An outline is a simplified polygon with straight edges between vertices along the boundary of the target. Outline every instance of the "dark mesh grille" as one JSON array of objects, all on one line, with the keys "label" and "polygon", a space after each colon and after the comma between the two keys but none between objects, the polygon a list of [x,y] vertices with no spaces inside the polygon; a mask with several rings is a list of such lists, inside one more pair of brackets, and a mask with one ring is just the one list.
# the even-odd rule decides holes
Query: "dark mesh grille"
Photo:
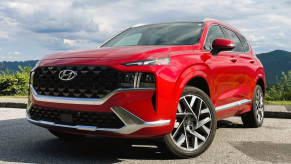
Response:
[{"label": "dark mesh grille", "polygon": [[[58,124],[71,125],[80,125],[91,126],[95,126],[99,128],[113,128],[117,129],[123,127],[124,123],[117,117],[115,113],[94,112],[86,112],[82,111],[66,110],[49,108],[45,108],[35,107],[33,106],[30,111],[30,113],[31,119],[36,120],[40,120],[53,122]],[[61,114],[71,114],[72,116],[72,122],[67,122],[61,121]]]},{"label": "dark mesh grille", "polygon": [[[39,95],[55,96],[62,97],[66,97],[89,98],[101,98],[105,96],[117,88],[118,71],[105,67],[83,66],[61,66],[57,67],[42,67],[38,68],[35,72],[33,87]],[[61,70],[72,70],[76,72],[77,76],[71,80],[67,81],[61,80],[59,76]]]}]

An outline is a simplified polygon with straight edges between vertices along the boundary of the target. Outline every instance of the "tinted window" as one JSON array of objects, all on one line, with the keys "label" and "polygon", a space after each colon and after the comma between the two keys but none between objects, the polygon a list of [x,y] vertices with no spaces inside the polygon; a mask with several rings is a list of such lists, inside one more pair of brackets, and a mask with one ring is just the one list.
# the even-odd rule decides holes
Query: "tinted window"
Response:
[{"label": "tinted window", "polygon": [[211,26],[209,30],[205,41],[204,48],[204,49],[209,50],[213,49],[212,48],[212,44],[213,40],[217,39],[218,38],[225,38],[223,33],[220,27],[218,26]]},{"label": "tinted window", "polygon": [[232,31],[228,29],[224,28],[223,28],[225,32],[227,39],[231,40],[235,44],[235,48],[231,51],[240,52],[244,52],[243,47],[242,49],[242,45],[240,41],[235,33],[235,32]]},{"label": "tinted window", "polygon": [[242,44],[245,51],[246,52],[248,52],[250,49],[248,44],[244,37],[239,34],[237,34]]},{"label": "tinted window", "polygon": [[140,39],[142,35],[141,33],[137,33],[132,35],[131,35],[118,41],[118,42],[113,45],[116,46],[120,46],[133,45],[137,45],[137,44]]},{"label": "tinted window", "polygon": [[192,23],[170,23],[160,24],[146,25],[138,27],[131,28],[127,30],[116,36],[108,42],[101,47],[104,47],[124,46],[147,45],[192,45],[198,42],[200,38],[200,34],[202,30],[203,23],[190,22]]}]

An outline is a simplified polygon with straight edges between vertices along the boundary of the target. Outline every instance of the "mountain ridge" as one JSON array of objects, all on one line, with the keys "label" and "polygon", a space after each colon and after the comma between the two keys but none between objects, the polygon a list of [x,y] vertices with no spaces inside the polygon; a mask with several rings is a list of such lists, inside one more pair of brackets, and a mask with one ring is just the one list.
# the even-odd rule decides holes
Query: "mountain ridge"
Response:
[{"label": "mountain ridge", "polygon": [[[280,77],[282,77],[282,70],[286,74],[290,69],[291,71],[291,52],[286,51],[282,50],[276,50],[268,52],[257,54],[257,56],[260,60],[264,67],[266,76],[266,80],[267,84],[276,84],[276,75],[280,81]],[[26,61],[0,61],[0,70],[2,71],[8,68],[13,71],[20,71],[18,67],[19,64],[22,67],[27,66],[34,67],[36,63],[39,60],[30,60]]]}]

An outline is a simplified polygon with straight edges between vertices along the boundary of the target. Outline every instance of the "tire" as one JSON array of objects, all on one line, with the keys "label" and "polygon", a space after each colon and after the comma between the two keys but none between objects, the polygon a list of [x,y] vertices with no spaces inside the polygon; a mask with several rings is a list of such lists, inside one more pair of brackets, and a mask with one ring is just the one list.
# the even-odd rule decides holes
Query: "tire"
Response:
[{"label": "tire", "polygon": [[256,85],[253,97],[252,110],[242,115],[241,118],[243,123],[246,127],[255,128],[259,127],[263,124],[264,116],[264,95],[262,89],[259,85]]},{"label": "tire", "polygon": [[201,90],[197,88],[190,86],[186,86],[183,91],[179,102],[176,114],[176,121],[172,132],[168,134],[164,137],[154,141],[158,148],[162,150],[162,152],[166,152],[171,154],[178,158],[192,158],[197,156],[201,154],[209,148],[213,141],[215,134],[217,126],[216,114],[215,109],[209,97]]},{"label": "tire", "polygon": [[51,133],[55,136],[63,140],[79,140],[84,138],[85,136],[86,138],[86,135],[82,135],[67,133],[53,130],[49,130],[50,134]]}]

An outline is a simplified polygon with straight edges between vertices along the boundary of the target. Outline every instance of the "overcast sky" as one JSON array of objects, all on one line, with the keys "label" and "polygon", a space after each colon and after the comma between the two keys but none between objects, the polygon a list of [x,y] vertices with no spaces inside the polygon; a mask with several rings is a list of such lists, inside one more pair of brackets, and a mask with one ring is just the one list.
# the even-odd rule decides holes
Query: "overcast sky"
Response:
[{"label": "overcast sky", "polygon": [[0,61],[31,60],[41,59],[45,55],[55,52],[76,49],[88,49],[95,48],[114,34],[128,27],[138,23],[152,23],[191,20],[197,20],[201,21],[206,17],[210,17],[224,21],[232,25],[237,28],[247,37],[256,53],[267,52],[278,49],[291,51],[291,0],[186,0],[149,0],[145,1],[137,0],[81,0],[77,1],[67,0],[51,0],[47,1],[43,0],[0,0]]}]

